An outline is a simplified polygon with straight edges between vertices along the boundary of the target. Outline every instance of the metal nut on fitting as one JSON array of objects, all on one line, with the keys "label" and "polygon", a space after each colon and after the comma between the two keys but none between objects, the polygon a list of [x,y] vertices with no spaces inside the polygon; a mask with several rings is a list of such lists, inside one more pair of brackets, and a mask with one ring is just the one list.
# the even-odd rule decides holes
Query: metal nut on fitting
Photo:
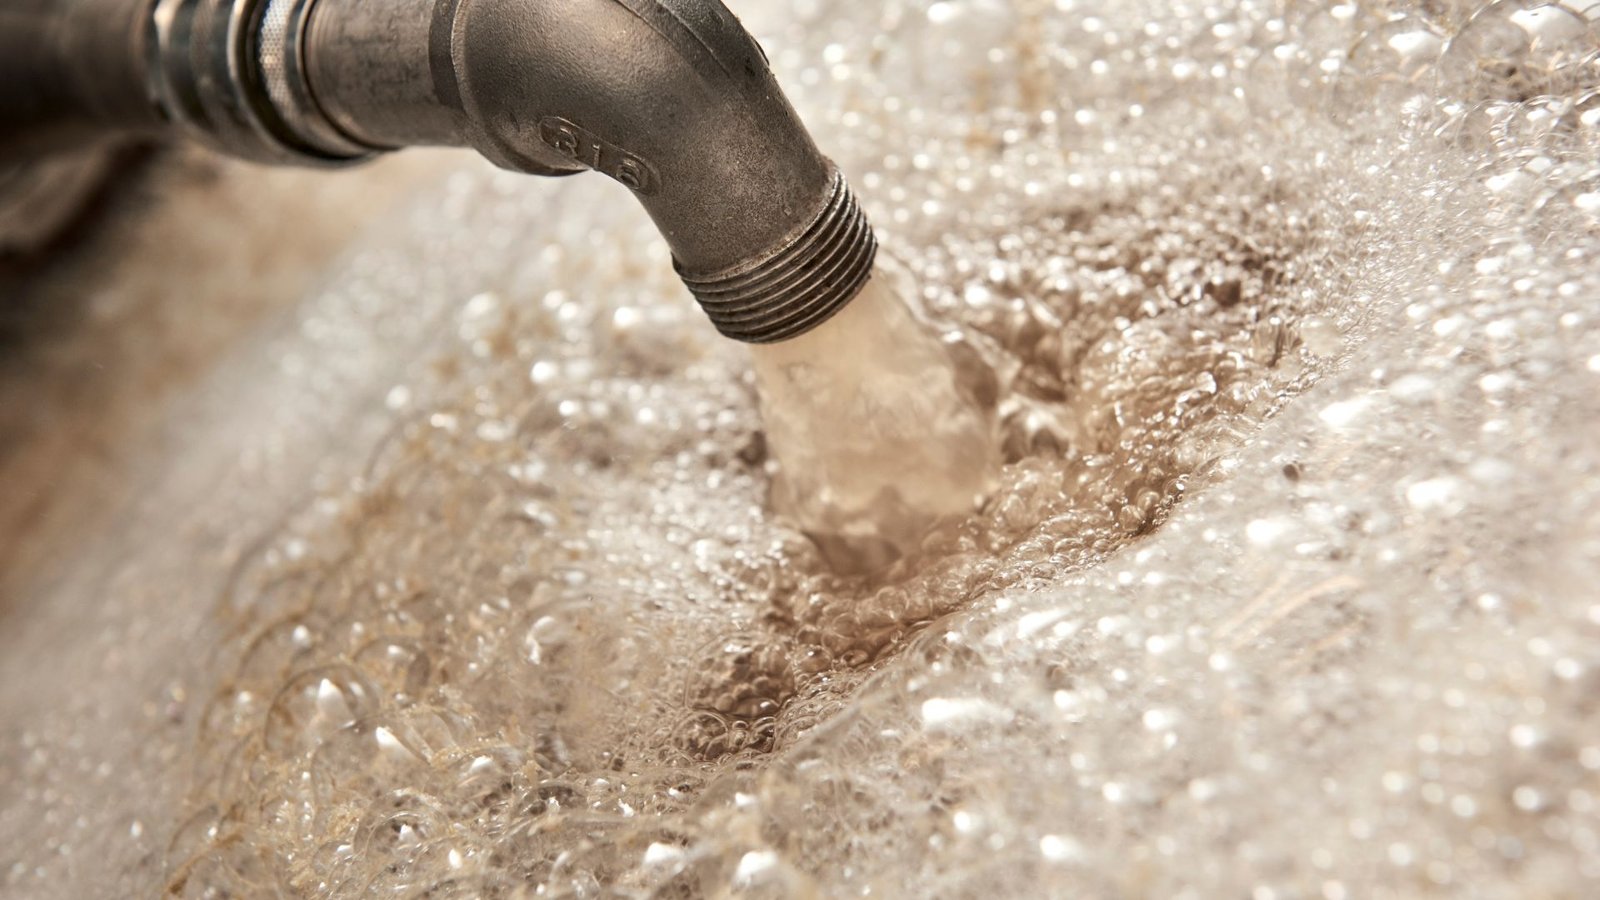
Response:
[{"label": "metal nut on fitting", "polygon": [[774,343],[800,336],[824,322],[851,301],[870,278],[877,250],[876,236],[843,175],[835,170],[830,194],[822,210],[798,236],[756,259],[713,273],[691,273],[675,262],[678,274],[722,335],[747,343]]}]

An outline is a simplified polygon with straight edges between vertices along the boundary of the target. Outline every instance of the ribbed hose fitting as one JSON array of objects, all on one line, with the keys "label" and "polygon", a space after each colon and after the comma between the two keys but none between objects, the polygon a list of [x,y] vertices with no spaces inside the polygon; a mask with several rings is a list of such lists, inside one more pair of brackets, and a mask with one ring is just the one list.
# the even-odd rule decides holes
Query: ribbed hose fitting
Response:
[{"label": "ribbed hose fitting", "polygon": [[833,188],[821,213],[795,238],[766,256],[719,272],[707,274],[688,272],[677,264],[678,273],[721,334],[746,343],[773,343],[796,337],[824,322],[853,298],[870,277],[877,250],[875,235],[843,175],[835,170]]}]

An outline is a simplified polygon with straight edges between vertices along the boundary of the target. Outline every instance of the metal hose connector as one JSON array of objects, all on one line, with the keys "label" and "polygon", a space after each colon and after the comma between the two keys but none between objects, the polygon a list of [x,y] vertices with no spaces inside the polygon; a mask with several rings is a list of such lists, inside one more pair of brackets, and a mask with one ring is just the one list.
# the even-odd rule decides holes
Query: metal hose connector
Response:
[{"label": "metal hose connector", "polygon": [[323,115],[311,93],[304,56],[305,38],[315,0],[265,0],[258,28],[254,29],[249,48],[269,103],[268,117],[275,117],[283,132],[295,136],[297,145],[304,151],[331,161],[359,160],[372,155],[374,151],[345,136]]},{"label": "metal hose connector", "polygon": [[303,76],[303,29],[314,0],[156,0],[151,10],[150,89],[159,109],[183,133],[229,155],[270,163],[310,165],[334,165],[368,159],[373,151],[348,140],[324,123]]}]

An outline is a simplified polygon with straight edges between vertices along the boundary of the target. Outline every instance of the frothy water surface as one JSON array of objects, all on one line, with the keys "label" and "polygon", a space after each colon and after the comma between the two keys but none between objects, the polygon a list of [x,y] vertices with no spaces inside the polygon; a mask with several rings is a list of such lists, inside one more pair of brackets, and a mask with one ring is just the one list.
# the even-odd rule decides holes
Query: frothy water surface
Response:
[{"label": "frothy water surface", "polygon": [[[1600,333],[1591,321],[1600,286],[1600,130],[1595,26],[1577,4],[1080,3],[973,0],[867,5],[804,0],[783,11],[743,9],[820,140],[854,181],[890,254],[919,285],[921,313],[952,334],[966,389],[992,395],[1003,464],[983,505],[936,528],[884,572],[840,575],[772,503],[774,464],[746,349],[720,342],[685,298],[643,216],[524,179],[464,171],[404,230],[379,234],[303,312],[267,390],[298,414],[254,465],[292,470],[317,453],[315,491],[283,517],[229,522],[252,533],[200,626],[162,770],[190,777],[181,816],[147,829],[121,882],[191,895],[482,896],[1419,896],[1579,896],[1600,873],[1600,609],[1597,605]],[[62,741],[16,806],[74,813],[70,761],[101,753]],[[73,589],[157,595],[171,572],[135,556]],[[73,866],[30,855],[9,876],[29,894],[67,893]]]}]

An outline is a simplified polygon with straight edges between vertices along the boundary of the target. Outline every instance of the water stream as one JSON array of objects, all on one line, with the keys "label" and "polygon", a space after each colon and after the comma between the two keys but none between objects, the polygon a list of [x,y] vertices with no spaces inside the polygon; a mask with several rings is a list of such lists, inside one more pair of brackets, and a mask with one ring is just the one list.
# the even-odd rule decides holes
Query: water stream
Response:
[{"label": "water stream", "polygon": [[[823,146],[849,174],[937,342],[902,343],[905,354],[948,354],[958,415],[876,459],[984,459],[950,447],[991,428],[1000,465],[956,465],[901,499],[919,524],[874,535],[894,548],[847,566],[806,508],[804,429],[776,414],[793,365],[719,340],[673,281],[665,250],[637,210],[590,200],[605,183],[550,185],[467,167],[356,249],[272,344],[222,384],[123,539],[87,552],[84,568],[47,586],[59,596],[113,596],[142,623],[111,632],[119,647],[187,647],[147,670],[176,673],[165,699],[119,731],[88,717],[8,740],[1,882],[23,897],[166,891],[179,896],[1160,896],[1183,897],[1583,896],[1600,874],[1600,612],[1591,589],[1600,573],[1600,381],[1600,40],[1581,4],[1162,2],[951,0],[873,4],[801,0],[780,6],[739,5]],[[866,482],[840,489],[852,511],[883,502]],[[82,786],[102,759],[117,776]]]},{"label": "water stream", "polygon": [[811,538],[835,572],[873,572],[918,549],[929,531],[941,522],[953,525],[970,514],[993,486],[997,458],[994,377],[956,329],[943,336],[911,312],[917,284],[888,259],[881,261],[861,294],[840,314],[799,339],[750,349],[762,410],[762,439],[775,461],[773,509],[787,516]]}]

